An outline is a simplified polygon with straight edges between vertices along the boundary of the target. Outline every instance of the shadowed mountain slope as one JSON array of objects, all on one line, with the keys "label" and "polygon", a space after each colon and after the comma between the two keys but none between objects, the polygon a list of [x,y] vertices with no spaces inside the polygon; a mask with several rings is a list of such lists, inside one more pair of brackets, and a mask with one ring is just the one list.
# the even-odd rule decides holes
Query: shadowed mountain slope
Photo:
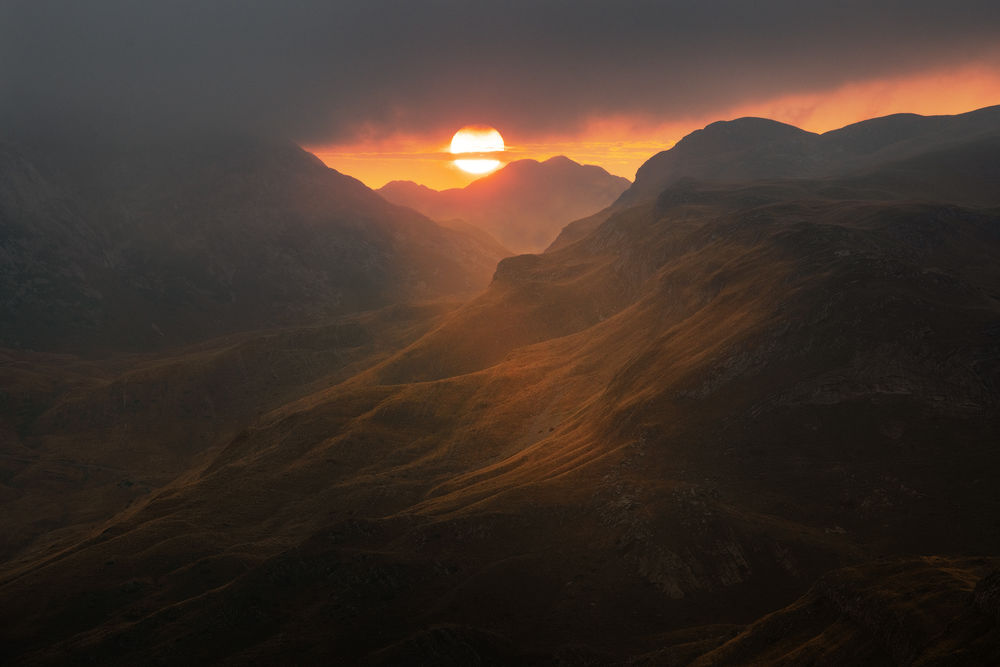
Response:
[{"label": "shadowed mountain slope", "polygon": [[307,327],[238,334],[157,355],[126,355],[100,360],[84,360],[71,356],[0,349],[0,495],[5,509],[0,534],[0,556],[4,561],[36,558],[89,533],[106,520],[189,470],[267,412],[296,398],[343,381],[427,331],[455,303],[442,302],[419,305],[396,305]]},{"label": "shadowed mountain slope", "polygon": [[459,219],[485,230],[515,252],[536,252],[547,246],[568,222],[604,208],[614,201],[630,185],[629,180],[610,174],[598,166],[580,164],[560,155],[540,163],[534,160],[517,160],[463,188],[438,191],[407,181],[395,181],[377,190],[384,198],[397,204],[413,208],[436,220],[444,222]]},{"label": "shadowed mountain slope", "polygon": [[[896,553],[998,553],[1000,501],[985,473],[997,467],[1000,328],[1000,220],[994,212],[940,204],[863,199],[823,182],[773,182],[738,187],[682,185],[647,203],[614,214],[589,237],[561,251],[503,260],[489,290],[398,353],[341,382],[273,409],[193,472],[145,498],[76,545],[6,570],[0,592],[8,650],[41,662],[81,658],[128,663],[154,653],[165,661],[367,660],[372,662],[461,660],[605,662],[675,649],[692,658],[720,649],[744,656],[742,625],[797,599],[828,569]],[[850,639],[846,655],[874,655]]]},{"label": "shadowed mountain slope", "polygon": [[359,182],[323,166],[318,159],[294,146],[251,139],[185,138],[172,141],[31,143],[0,146],[0,342],[11,347],[72,350],[160,349],[234,331],[315,321],[407,299],[476,292],[487,283],[502,249],[478,236],[440,227],[417,213],[388,204]]},{"label": "shadowed mountain slope", "polygon": [[[928,557],[890,560],[834,572],[822,578],[803,598],[755,623],[728,642],[694,661],[696,666],[746,664],[791,665],[985,665],[1000,662],[1000,629],[997,624],[1000,596],[1000,562],[995,558],[956,558]],[[638,660],[636,664],[671,664],[670,658],[679,651],[675,648]]]},{"label": "shadowed mountain slope", "polygon": [[[240,366],[233,347],[208,366],[239,374],[247,393],[209,446],[175,477],[116,505],[109,500],[58,540],[26,520],[17,524],[24,539],[0,569],[0,645],[4,658],[23,663],[161,663],[598,664],[896,663],[988,660],[997,655],[995,555],[1000,553],[1000,497],[991,481],[1000,459],[1000,207],[989,181],[1000,159],[997,145],[985,134],[980,141],[951,142],[826,178],[759,178],[738,183],[679,179],[640,204],[615,206],[592,232],[558,250],[502,259],[487,290],[459,307],[370,316],[367,335],[292,332],[257,351],[316,346],[305,387],[280,379],[278,396],[268,396],[268,367]],[[26,448],[62,453],[105,403],[116,407],[93,428],[103,443],[133,377],[152,396],[162,372],[202,384],[202,362],[162,361],[108,374],[100,391],[67,391],[53,408],[19,404],[17,433]],[[139,405],[128,416],[139,433],[128,445],[163,452],[173,437],[151,438],[159,407]],[[5,497],[43,498],[46,481],[7,475]],[[41,370],[20,380],[34,392],[46,391]],[[384,327],[387,332],[368,350],[348,351]],[[295,377],[294,360],[281,353],[280,378]],[[725,149],[753,144],[755,124],[746,139],[727,137]],[[178,412],[190,403],[175,395],[167,401]],[[949,616],[962,622],[936,631]]]}]

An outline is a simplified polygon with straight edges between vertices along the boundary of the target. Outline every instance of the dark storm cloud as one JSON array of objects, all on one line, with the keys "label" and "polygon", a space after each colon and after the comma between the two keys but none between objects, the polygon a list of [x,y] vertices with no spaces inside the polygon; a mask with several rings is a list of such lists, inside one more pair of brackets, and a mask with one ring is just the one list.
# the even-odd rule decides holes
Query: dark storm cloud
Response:
[{"label": "dark storm cloud", "polygon": [[0,1],[0,117],[8,131],[26,124],[98,118],[153,127],[189,124],[249,128],[285,134],[304,141],[343,139],[393,129],[431,130],[471,122],[489,123],[526,135],[568,126],[589,116],[614,113],[648,113],[666,119],[787,92],[818,90],[842,83],[976,61],[999,64],[995,43],[1000,32],[1000,4],[994,0],[829,2],[721,0],[647,2],[543,1],[474,2],[280,1]]}]

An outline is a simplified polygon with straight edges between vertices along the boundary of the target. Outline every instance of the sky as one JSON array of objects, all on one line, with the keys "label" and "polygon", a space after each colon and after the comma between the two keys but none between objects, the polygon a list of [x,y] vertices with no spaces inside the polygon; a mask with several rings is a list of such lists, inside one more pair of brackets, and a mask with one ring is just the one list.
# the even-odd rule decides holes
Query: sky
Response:
[{"label": "sky", "polygon": [[8,139],[39,129],[61,128],[64,134],[85,133],[97,125],[165,132],[189,128],[260,133],[288,138],[317,153],[326,163],[375,187],[395,179],[415,180],[437,188],[461,186],[473,178],[453,168],[444,151],[455,131],[465,125],[493,125],[505,136],[510,159],[563,154],[630,178],[642,161],[711,121],[748,115],[765,116],[819,132],[890,112],[955,113],[1000,103],[1000,4],[994,0],[851,0],[816,2],[801,0],[596,1],[592,0],[423,1],[219,0],[105,1],[0,0],[0,129]]}]

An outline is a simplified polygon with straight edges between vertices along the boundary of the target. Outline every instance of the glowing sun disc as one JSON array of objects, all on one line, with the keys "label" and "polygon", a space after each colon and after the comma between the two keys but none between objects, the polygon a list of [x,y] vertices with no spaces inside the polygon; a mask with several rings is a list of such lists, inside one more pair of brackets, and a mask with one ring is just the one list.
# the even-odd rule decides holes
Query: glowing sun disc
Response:
[{"label": "glowing sun disc", "polygon": [[492,171],[498,168],[501,163],[499,160],[487,159],[457,159],[452,161],[457,167],[469,173],[478,174],[484,174]]},{"label": "glowing sun disc", "polygon": [[[505,150],[503,138],[496,129],[489,127],[467,126],[456,132],[451,141],[450,152],[457,155],[472,153],[476,154],[501,152]],[[501,164],[500,160],[477,156],[475,159],[469,158],[461,158],[453,160],[454,165],[468,173],[477,174],[485,174],[497,169]]]}]

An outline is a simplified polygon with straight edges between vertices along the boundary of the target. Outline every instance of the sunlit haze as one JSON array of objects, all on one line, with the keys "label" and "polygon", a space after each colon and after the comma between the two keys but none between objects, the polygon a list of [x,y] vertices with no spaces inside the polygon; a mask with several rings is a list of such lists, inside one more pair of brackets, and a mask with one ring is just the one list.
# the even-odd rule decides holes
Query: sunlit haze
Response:
[{"label": "sunlit haze", "polygon": [[[897,113],[954,114],[1000,103],[1000,69],[974,63],[962,67],[933,70],[902,77],[850,82],[836,88],[787,94],[718,109],[706,114],[659,118],[652,114],[595,116],[571,131],[556,134],[521,136],[505,131],[511,141],[504,148],[509,161],[528,158],[542,160],[562,154],[580,163],[600,165],[611,173],[633,179],[638,168],[652,155],[671,146],[688,133],[719,119],[756,115],[784,122],[815,132],[824,132],[869,118]],[[410,180],[438,189],[461,187],[481,176],[456,164],[446,136],[398,135],[339,144],[305,146],[331,167],[360,179],[371,187],[379,187],[392,180]]]}]

